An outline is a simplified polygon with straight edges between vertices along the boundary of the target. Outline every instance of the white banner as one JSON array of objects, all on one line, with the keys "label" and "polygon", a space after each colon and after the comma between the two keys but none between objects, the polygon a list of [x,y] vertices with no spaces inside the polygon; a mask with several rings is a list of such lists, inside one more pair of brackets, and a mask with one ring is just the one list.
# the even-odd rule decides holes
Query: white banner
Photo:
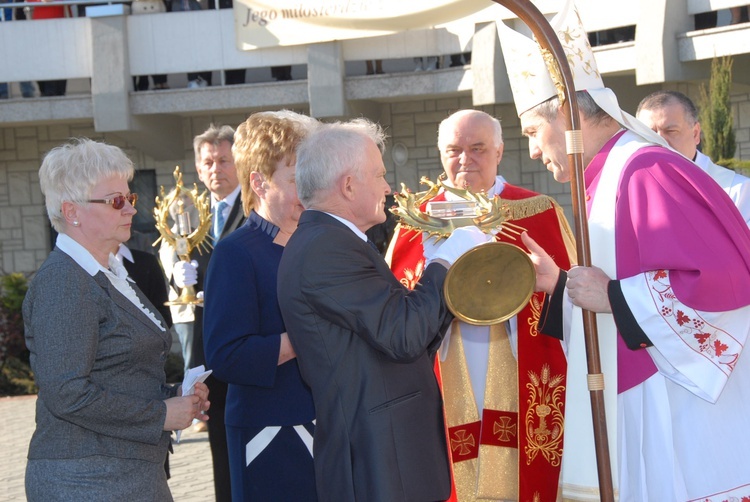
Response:
[{"label": "white banner", "polygon": [[464,18],[495,4],[489,0],[278,0],[271,1],[250,0],[234,0],[234,12],[238,49],[243,50],[279,46],[287,46],[384,35],[415,29],[427,28]]}]

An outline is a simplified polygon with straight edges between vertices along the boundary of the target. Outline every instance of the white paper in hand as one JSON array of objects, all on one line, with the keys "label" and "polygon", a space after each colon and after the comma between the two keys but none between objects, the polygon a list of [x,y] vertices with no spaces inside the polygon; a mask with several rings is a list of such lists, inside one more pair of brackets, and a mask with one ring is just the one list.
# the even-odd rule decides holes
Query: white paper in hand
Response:
[{"label": "white paper in hand", "polygon": [[[206,370],[204,364],[197,367],[191,368],[185,373],[182,385],[182,396],[194,395],[194,385],[199,382],[203,383],[212,372],[212,370]],[[182,430],[178,430],[176,433],[176,442],[179,443]]]}]

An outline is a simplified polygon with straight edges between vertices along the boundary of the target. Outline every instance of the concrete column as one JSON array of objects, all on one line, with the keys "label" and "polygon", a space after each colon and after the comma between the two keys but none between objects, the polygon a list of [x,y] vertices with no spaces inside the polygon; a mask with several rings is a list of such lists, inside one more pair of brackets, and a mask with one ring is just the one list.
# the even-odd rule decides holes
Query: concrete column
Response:
[{"label": "concrete column", "polygon": [[474,37],[472,41],[472,52],[471,65],[473,80],[472,98],[474,106],[478,106],[499,103],[512,103],[513,99],[508,77],[495,22],[476,24]]},{"label": "concrete column", "polygon": [[93,17],[90,22],[91,30],[92,56],[92,98],[95,129],[102,132],[127,130],[131,128],[131,116],[129,102],[129,92],[132,88],[132,80],[130,76],[127,33],[127,18],[123,14],[105,17]]},{"label": "concrete column", "polygon": [[311,116],[318,118],[331,117],[342,117],[347,115],[347,105],[344,90],[344,84],[345,70],[342,49],[340,42],[327,42],[308,46],[307,50],[308,60],[307,70],[310,111]]},{"label": "concrete column", "polygon": [[99,132],[112,132],[123,138],[131,144],[158,160],[179,157],[183,152],[181,120],[176,116],[164,114],[134,116],[131,110],[129,93],[133,90],[133,86],[129,63],[126,15],[109,15],[105,17],[91,17],[92,63],[92,99],[95,130]]},{"label": "concrete column", "polygon": [[699,78],[703,78],[696,69],[692,69],[680,62],[677,35],[693,30],[694,26],[693,16],[688,15],[687,0],[640,0],[640,8],[642,13],[648,13],[639,17],[638,23],[636,27],[635,46],[636,54],[636,85],[642,85]]}]

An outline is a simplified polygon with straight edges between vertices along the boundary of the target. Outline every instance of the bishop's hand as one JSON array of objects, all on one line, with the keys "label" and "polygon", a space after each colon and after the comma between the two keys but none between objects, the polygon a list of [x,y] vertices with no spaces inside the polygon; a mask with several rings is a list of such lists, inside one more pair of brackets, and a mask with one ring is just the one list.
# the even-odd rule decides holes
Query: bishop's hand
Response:
[{"label": "bishop's hand", "polygon": [[535,268],[536,276],[535,291],[542,291],[548,294],[552,294],[559,278],[560,270],[558,266],[546,251],[533,239],[525,232],[521,235],[521,240],[530,252],[529,256]]}]

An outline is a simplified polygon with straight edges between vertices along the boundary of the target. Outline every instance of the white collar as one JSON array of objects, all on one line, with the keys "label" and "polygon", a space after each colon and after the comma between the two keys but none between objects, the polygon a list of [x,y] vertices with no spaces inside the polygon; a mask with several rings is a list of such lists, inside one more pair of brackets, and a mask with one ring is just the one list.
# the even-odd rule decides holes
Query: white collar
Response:
[{"label": "white collar", "polygon": [[134,259],[131,251],[125,244],[121,243],[118,248],[117,254],[114,256],[122,263],[124,259],[127,259],[129,262],[134,263]]},{"label": "white collar", "polygon": [[101,271],[105,274],[110,283],[134,305],[138,308],[162,331],[167,331],[162,324],[148,308],[144,306],[128,282],[133,282],[131,278],[127,276],[127,272],[121,263],[112,252],[109,255],[109,264],[112,270],[107,269],[101,266],[94,258],[89,251],[73,239],[65,234],[60,233],[57,238],[56,247],[69,256],[90,275],[94,276]]},{"label": "white collar", "polygon": [[[494,185],[487,191],[487,196],[491,198],[502,193],[504,187],[507,182],[501,175],[497,175],[495,181]],[[445,196],[446,200],[462,200],[460,197],[450,192],[445,191]]]},{"label": "white collar", "polygon": [[95,276],[99,271],[107,273],[107,269],[100,264],[86,248],[69,236],[63,233],[59,233],[56,240],[56,247],[69,256],[91,276]]},{"label": "white collar", "polygon": [[[241,189],[241,185],[237,184],[239,185],[228,195],[222,200],[227,203],[227,208],[232,208],[234,205],[236,200],[240,193]],[[211,204],[213,208],[218,204],[219,200],[212,194],[211,199]]]},{"label": "white collar", "polygon": [[351,222],[341,217],[331,213],[325,212],[325,213],[339,221],[345,225],[349,228],[361,239],[366,242],[368,241],[367,235],[360,230]]}]

